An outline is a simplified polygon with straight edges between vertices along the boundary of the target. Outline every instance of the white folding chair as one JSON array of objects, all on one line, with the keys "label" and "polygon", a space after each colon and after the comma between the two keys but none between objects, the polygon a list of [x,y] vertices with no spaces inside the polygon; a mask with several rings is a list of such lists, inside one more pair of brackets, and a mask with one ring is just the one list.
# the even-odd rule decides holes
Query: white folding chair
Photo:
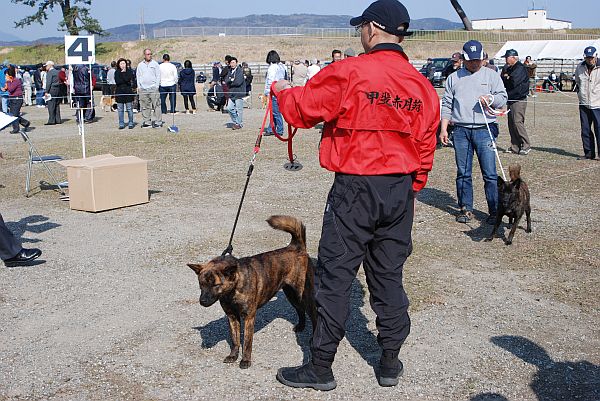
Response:
[{"label": "white folding chair", "polygon": [[58,181],[50,168],[49,169],[48,163],[61,161],[63,158],[57,155],[46,155],[42,156],[38,151],[25,131],[21,129],[20,133],[23,140],[29,146],[28,159],[28,166],[25,189],[26,189],[26,197],[30,197],[30,183],[33,165],[38,164],[43,165],[54,184],[58,188],[61,195],[65,195],[64,189],[68,187],[68,183]]}]

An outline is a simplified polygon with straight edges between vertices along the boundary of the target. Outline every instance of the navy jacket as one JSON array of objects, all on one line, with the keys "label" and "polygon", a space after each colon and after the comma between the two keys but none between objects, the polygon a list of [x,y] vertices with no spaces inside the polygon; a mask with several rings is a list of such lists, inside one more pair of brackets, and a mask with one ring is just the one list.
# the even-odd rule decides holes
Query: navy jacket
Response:
[{"label": "navy jacket", "polygon": [[180,93],[184,94],[196,94],[195,81],[195,71],[191,68],[186,68],[181,70],[179,78]]},{"label": "navy jacket", "polygon": [[226,81],[229,89],[228,90],[229,97],[233,100],[241,99],[246,96],[246,84],[243,73],[243,69],[240,65],[234,70],[230,70],[227,76]]},{"label": "navy jacket", "polygon": [[501,76],[508,95],[508,104],[518,101],[526,99],[529,92],[529,76],[526,67],[519,61],[512,66],[505,65],[502,70]]}]

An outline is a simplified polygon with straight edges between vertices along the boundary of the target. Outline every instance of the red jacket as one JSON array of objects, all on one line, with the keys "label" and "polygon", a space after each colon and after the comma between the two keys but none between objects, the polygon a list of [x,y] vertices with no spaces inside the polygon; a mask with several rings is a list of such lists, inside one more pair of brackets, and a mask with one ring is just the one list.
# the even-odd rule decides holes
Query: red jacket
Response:
[{"label": "red jacket", "polygon": [[436,141],[436,134],[440,119],[440,107],[439,98],[432,86],[408,61],[400,46],[393,44],[380,44],[367,54],[331,64],[310,79],[304,87],[297,87],[281,91],[277,95],[280,110],[287,122],[298,128],[310,128],[321,122],[325,121],[320,147],[320,165],[331,171],[349,174],[364,175],[413,174],[413,191],[419,191],[425,186],[428,173],[432,167]]}]

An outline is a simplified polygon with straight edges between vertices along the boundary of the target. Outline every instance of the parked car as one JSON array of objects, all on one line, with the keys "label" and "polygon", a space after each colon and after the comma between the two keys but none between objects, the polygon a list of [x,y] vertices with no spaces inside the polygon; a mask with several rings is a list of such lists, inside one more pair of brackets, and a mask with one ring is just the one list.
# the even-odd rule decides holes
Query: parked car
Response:
[{"label": "parked car", "polygon": [[[442,75],[443,70],[452,62],[450,58],[433,58],[433,64],[435,69],[433,81],[433,85],[436,86],[443,87],[445,83],[445,79]],[[418,71],[426,77],[427,77],[426,65],[423,65]]]}]

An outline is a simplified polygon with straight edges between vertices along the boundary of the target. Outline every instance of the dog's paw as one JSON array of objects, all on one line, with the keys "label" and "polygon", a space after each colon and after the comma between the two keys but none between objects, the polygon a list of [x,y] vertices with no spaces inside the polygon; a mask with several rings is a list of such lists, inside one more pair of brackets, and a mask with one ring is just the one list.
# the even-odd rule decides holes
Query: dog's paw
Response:
[{"label": "dog's paw", "polygon": [[247,369],[251,367],[251,361],[246,361],[242,360],[239,365],[240,368],[243,369]]},{"label": "dog's paw", "polygon": [[225,358],[223,362],[226,363],[233,363],[237,361],[238,357],[238,355],[236,354],[234,355],[230,355]]}]

